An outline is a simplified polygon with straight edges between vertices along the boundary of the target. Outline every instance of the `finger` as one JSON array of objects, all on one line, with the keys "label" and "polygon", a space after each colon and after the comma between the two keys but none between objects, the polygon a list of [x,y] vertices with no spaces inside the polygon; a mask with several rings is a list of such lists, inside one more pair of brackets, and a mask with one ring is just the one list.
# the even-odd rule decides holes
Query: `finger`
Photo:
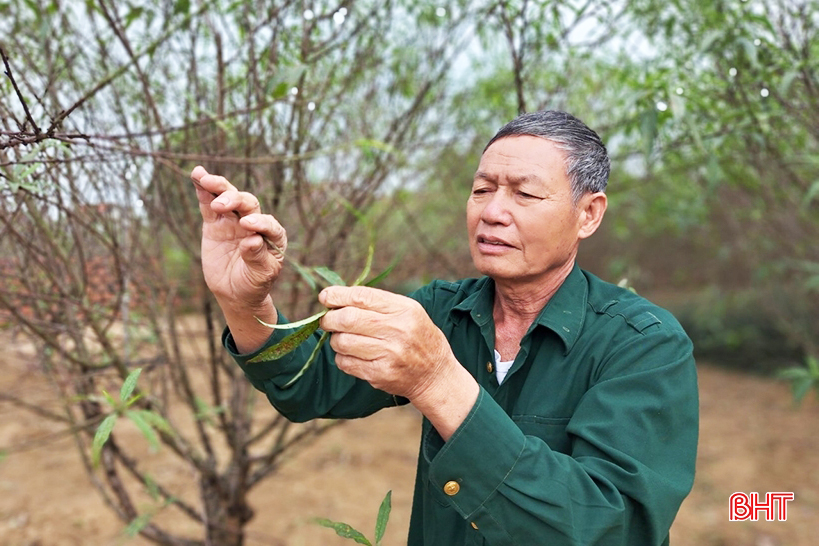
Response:
[{"label": "finger", "polygon": [[265,284],[276,276],[281,267],[281,262],[278,258],[279,254],[273,255],[260,235],[251,235],[246,237],[240,242],[239,249],[241,257],[246,266],[248,278],[252,284],[257,285]]},{"label": "finger", "polygon": [[382,313],[396,312],[411,304],[414,300],[384,290],[361,286],[348,287],[336,286],[331,286],[324,289],[319,295],[319,300],[324,306],[329,308],[354,307]]},{"label": "finger", "polygon": [[236,187],[231,184],[225,177],[208,173],[203,167],[197,166],[192,171],[190,176],[194,184],[208,192],[217,195],[231,189],[236,191]]},{"label": "finger", "polygon": [[336,354],[335,357],[336,366],[343,372],[354,377],[367,381],[371,379],[371,363],[350,355]]},{"label": "finger", "polygon": [[240,226],[248,231],[257,233],[264,236],[282,252],[286,251],[287,243],[286,229],[271,215],[255,214],[251,214],[241,218],[239,222]]},{"label": "finger", "polygon": [[332,309],[325,314],[321,319],[320,326],[324,330],[335,333],[348,333],[380,339],[384,337],[383,329],[384,329],[383,320],[384,314],[373,311],[349,306],[347,307]]},{"label": "finger", "polygon": [[245,216],[249,214],[256,214],[261,212],[259,200],[256,196],[248,192],[241,192],[233,188],[226,190],[220,194],[211,202],[211,209],[218,214],[227,214],[235,211],[241,216]]},{"label": "finger", "polygon": [[385,357],[385,350],[382,342],[367,336],[351,333],[341,332],[330,335],[330,345],[337,354],[354,357],[364,361],[374,361]]}]

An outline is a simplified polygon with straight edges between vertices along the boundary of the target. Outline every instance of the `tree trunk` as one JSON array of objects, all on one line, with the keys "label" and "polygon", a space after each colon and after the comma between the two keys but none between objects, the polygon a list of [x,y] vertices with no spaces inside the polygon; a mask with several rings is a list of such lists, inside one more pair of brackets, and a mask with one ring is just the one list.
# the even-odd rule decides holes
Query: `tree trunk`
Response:
[{"label": "tree trunk", "polygon": [[253,517],[253,512],[245,501],[244,491],[230,491],[221,484],[217,476],[212,474],[203,476],[200,481],[200,488],[206,520],[206,546],[243,546],[244,536],[244,525]]}]

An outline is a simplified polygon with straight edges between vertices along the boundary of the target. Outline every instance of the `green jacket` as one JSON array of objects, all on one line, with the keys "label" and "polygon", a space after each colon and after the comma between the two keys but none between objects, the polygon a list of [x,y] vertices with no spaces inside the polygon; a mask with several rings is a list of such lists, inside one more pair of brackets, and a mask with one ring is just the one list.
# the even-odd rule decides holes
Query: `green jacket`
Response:
[{"label": "green jacket", "polygon": [[[501,386],[494,373],[493,280],[486,278],[431,283],[412,294],[446,335],[459,362],[472,373],[481,386],[479,397],[462,425],[446,443],[425,418],[423,426],[408,546],[486,545],[491,546],[573,545],[644,546],[668,544],[668,532],[680,505],[693,485],[698,431],[698,401],[696,371],[689,338],[671,314],[640,297],[575,267],[523,338],[520,351]],[[238,355],[228,332],[223,341],[254,386],[266,394],[273,405],[289,419],[300,422],[319,417],[356,418],[405,402],[337,370],[331,349],[325,344],[321,360],[288,390],[279,388],[302,367],[318,336],[278,362],[245,363],[256,354]],[[276,332],[270,344],[287,334]]]}]

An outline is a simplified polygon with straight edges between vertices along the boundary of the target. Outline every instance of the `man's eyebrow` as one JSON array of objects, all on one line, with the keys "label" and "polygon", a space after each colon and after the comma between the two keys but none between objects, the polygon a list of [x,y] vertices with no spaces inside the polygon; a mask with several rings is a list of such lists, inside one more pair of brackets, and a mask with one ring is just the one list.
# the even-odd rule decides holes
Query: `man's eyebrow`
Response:
[{"label": "man's eyebrow", "polygon": [[[518,186],[528,182],[541,182],[541,177],[534,174],[526,174],[524,175],[508,175],[504,177],[510,185]],[[496,175],[478,170],[474,176],[474,180],[484,180],[489,182],[496,183],[498,178]]]},{"label": "man's eyebrow", "polygon": [[479,170],[474,174],[473,180],[483,180],[491,182],[496,183],[497,177],[488,173]]}]

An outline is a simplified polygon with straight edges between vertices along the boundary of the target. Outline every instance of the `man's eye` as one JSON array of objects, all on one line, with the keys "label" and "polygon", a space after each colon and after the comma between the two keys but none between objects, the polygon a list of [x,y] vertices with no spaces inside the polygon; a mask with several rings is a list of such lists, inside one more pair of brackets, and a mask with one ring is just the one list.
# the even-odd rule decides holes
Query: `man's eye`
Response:
[{"label": "man's eye", "polygon": [[518,192],[519,195],[524,198],[529,199],[540,199],[539,197],[523,192]]}]

